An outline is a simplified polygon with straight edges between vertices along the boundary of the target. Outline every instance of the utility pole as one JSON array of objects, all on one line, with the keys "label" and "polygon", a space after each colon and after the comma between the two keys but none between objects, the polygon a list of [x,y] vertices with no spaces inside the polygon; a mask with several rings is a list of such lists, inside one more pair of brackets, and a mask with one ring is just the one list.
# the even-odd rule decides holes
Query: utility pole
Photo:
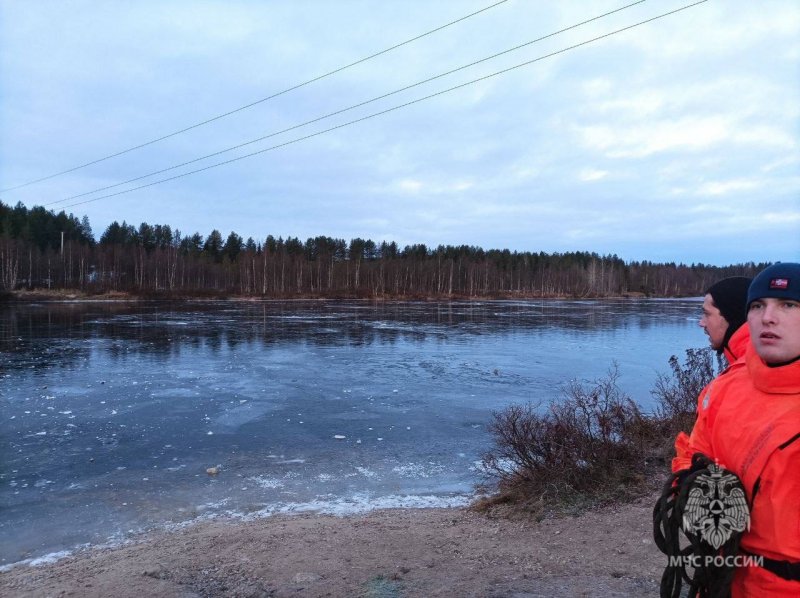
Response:
[{"label": "utility pole", "polygon": [[64,231],[61,231],[61,244],[60,253],[63,257],[64,251]]}]

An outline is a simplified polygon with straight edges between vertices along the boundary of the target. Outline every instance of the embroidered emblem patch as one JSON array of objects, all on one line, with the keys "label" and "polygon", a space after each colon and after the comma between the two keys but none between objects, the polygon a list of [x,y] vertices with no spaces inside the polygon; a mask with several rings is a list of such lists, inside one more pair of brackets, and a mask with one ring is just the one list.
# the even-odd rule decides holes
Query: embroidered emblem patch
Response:
[{"label": "embroidered emblem patch", "polygon": [[789,282],[790,282],[788,278],[775,278],[770,280],[769,287],[770,290],[785,290],[789,288]]}]

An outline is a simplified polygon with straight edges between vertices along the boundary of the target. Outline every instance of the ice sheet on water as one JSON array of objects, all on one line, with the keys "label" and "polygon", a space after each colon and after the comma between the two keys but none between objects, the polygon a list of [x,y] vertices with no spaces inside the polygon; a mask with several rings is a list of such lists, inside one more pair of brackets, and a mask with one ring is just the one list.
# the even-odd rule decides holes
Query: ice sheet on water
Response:
[{"label": "ice sheet on water", "polygon": [[401,477],[418,479],[421,478],[429,478],[445,472],[445,466],[429,463],[410,463],[394,467],[392,471]]},{"label": "ice sheet on water", "polygon": [[374,478],[379,475],[374,471],[365,467],[357,466],[355,468],[358,473],[365,477],[370,478]]},{"label": "ice sheet on water", "polygon": [[18,566],[29,566],[33,567],[40,566],[56,562],[73,554],[76,550],[64,550],[62,551],[53,552],[36,558],[23,560],[18,562],[0,566],[0,573],[6,572]]},{"label": "ice sheet on water", "polygon": [[192,388],[168,387],[170,388],[158,389],[150,392],[150,397],[156,399],[192,399],[198,396],[198,391]]},{"label": "ice sheet on water", "polygon": [[459,494],[446,496],[438,495],[398,495],[376,496],[370,493],[360,493],[347,497],[320,497],[311,501],[295,503],[280,503],[268,506],[256,513],[237,516],[243,520],[267,517],[277,514],[306,513],[311,512],[340,516],[354,515],[383,509],[438,508],[451,508],[467,506],[474,498],[474,494]]},{"label": "ice sheet on water", "polygon": [[75,546],[68,550],[64,550],[54,551],[40,556],[19,561],[0,566],[0,573],[8,571],[15,567],[24,566],[35,567],[42,566],[56,562],[84,550],[93,549],[107,549],[118,547],[131,542],[126,535],[117,533],[110,536],[105,542],[98,544],[83,543]]},{"label": "ice sheet on water", "polygon": [[[463,492],[482,476],[478,467],[469,468],[489,441],[486,425],[493,410],[541,396],[549,399],[559,383],[577,375],[588,380],[604,374],[611,357],[619,360],[625,388],[635,399],[647,402],[654,368],[666,369],[667,359],[684,347],[704,344],[695,324],[698,303],[672,303],[653,308],[654,303],[513,302],[375,304],[314,302],[198,303],[175,305],[138,303],[127,311],[95,306],[55,317],[20,312],[26,319],[39,318],[41,335],[9,340],[9,370],[0,375],[0,391],[8,407],[0,448],[15,456],[18,447],[3,437],[34,447],[12,465],[21,469],[19,487],[0,486],[0,501],[20,489],[23,479],[36,483],[32,471],[57,483],[36,491],[58,494],[73,482],[84,482],[85,490],[73,488],[65,499],[92,505],[125,486],[159,507],[130,516],[146,525],[170,519],[185,495],[208,504],[229,495],[234,502],[204,513],[247,507],[274,493],[297,502],[285,510],[304,509],[318,491],[335,493],[315,502],[358,504],[351,492],[368,492],[375,502],[381,494],[421,495]],[[36,503],[9,524],[20,528],[32,522],[43,539],[53,538],[46,502]],[[72,527],[48,546],[32,540],[29,554],[54,551],[76,539]],[[213,482],[206,477],[205,467],[220,462],[230,467]],[[340,336],[319,333],[320,327],[337,330]],[[66,425],[77,426],[71,436],[62,436]],[[161,451],[166,442],[172,444],[168,459]],[[264,478],[263,487],[247,477]],[[278,481],[286,487],[269,488]]]},{"label": "ice sheet on water", "polygon": [[275,410],[277,406],[265,401],[249,401],[232,406],[227,405],[224,411],[220,414],[211,419],[211,430],[218,433],[236,430],[245,424],[252,422],[261,418],[268,413]]},{"label": "ice sheet on water", "polygon": [[410,338],[422,338],[428,335],[435,337],[446,336],[454,337],[460,332],[457,328],[450,326],[435,324],[428,322],[419,324],[394,321],[375,321],[368,324],[373,329],[380,332],[398,332],[410,336]]},{"label": "ice sheet on water", "polygon": [[201,504],[196,506],[196,510],[201,511],[217,511],[222,508],[229,504],[231,499],[225,498],[220,500]]},{"label": "ice sheet on water", "polygon": [[283,482],[275,478],[271,478],[266,476],[252,476],[247,478],[246,477],[247,481],[251,482],[262,488],[267,489],[277,489],[282,488],[286,485]]},{"label": "ice sheet on water", "polygon": [[72,551],[58,551],[60,552],[51,553],[42,557],[33,559],[28,563],[32,566],[38,566],[55,562],[70,555]]},{"label": "ice sheet on water", "polygon": [[291,322],[308,323],[313,323],[319,321],[332,320],[339,319],[341,316],[334,314],[323,314],[313,315],[306,314],[302,315],[271,315],[266,317],[268,319]]}]

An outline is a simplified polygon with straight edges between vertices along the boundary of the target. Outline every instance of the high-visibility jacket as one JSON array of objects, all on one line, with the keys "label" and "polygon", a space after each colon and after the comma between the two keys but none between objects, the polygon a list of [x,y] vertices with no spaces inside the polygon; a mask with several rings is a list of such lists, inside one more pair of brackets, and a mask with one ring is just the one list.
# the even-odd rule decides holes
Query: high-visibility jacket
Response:
[{"label": "high-visibility jacket", "polygon": [[[692,454],[689,447],[692,443],[692,438],[703,433],[703,429],[706,424],[703,403],[708,401],[712,381],[698,395],[697,418],[690,437],[683,432],[679,433],[675,441],[676,456],[672,459],[672,471],[677,472],[681,470],[690,468]],[[745,323],[732,335],[724,349],[724,353],[729,365],[720,375],[724,375],[730,368],[744,356],[750,343],[749,327]]]},{"label": "high-visibility jacket", "polygon": [[[710,385],[708,400],[704,400],[701,405],[704,424],[692,437],[688,447],[690,453],[701,452],[742,479],[750,509],[750,528],[742,535],[741,546],[745,553],[794,564],[795,568],[800,567],[800,360],[780,367],[768,367],[750,345],[744,357]],[[744,566],[737,568],[732,589],[732,597],[773,597],[800,596],[800,581],[787,580],[759,566]]]},{"label": "high-visibility jacket", "polygon": [[750,339],[749,326],[746,324],[742,324],[731,337],[728,342],[723,351],[729,365],[732,365],[745,355],[747,349],[750,344]]}]

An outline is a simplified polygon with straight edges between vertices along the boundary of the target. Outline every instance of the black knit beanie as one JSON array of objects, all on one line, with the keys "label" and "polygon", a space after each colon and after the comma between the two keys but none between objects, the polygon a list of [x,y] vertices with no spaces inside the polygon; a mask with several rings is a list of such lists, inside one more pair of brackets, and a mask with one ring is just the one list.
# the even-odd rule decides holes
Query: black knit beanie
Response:
[{"label": "black knit beanie", "polygon": [[732,335],[747,321],[747,304],[748,292],[752,279],[747,277],[730,277],[719,281],[708,288],[705,294],[710,294],[715,306],[720,310],[721,314],[729,324],[723,339],[719,352],[728,346],[728,342]]}]

